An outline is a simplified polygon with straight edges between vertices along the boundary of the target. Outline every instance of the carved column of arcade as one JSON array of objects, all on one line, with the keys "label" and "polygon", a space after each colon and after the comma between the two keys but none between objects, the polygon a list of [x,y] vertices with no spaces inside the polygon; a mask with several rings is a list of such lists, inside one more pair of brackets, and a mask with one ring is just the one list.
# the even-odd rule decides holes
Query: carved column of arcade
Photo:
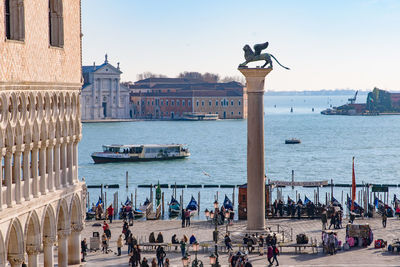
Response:
[{"label": "carved column of arcade", "polygon": [[72,137],[69,136],[67,141],[68,141],[66,146],[67,150],[67,157],[68,175],[68,183],[69,185],[73,185],[74,181],[73,180],[73,147]]},{"label": "carved column of arcade", "polygon": [[53,164],[53,158],[54,140],[50,140],[46,150],[46,156],[47,164],[46,162],[48,177],[47,183],[48,189],[51,192],[55,191],[54,190],[54,183]]},{"label": "carved column of arcade", "polygon": [[39,190],[38,171],[38,149],[39,151],[38,143],[34,143],[32,150],[31,157],[31,171],[33,179],[32,192],[34,197],[37,198],[39,195]]},{"label": "carved column of arcade", "polygon": [[54,146],[54,169],[55,173],[54,174],[55,186],[57,190],[60,189],[61,185],[60,166],[60,142],[57,138],[57,140]]},{"label": "carved column of arcade", "polygon": [[6,188],[6,203],[8,208],[12,207],[13,206],[12,199],[12,150],[11,152],[8,148],[7,150],[4,159],[4,172]]},{"label": "carved column of arcade", "polygon": [[67,178],[66,165],[67,167],[66,160],[66,145],[65,143],[66,137],[64,137],[61,139],[60,152],[60,160],[61,178],[61,184],[64,188],[66,186],[67,182]]},{"label": "carved column of arcade", "polygon": [[247,131],[247,217],[247,228],[250,230],[263,230],[265,227],[265,176],[264,153],[264,111],[263,106],[264,84],[265,76],[273,69],[269,68],[239,68],[239,71],[245,76],[248,96],[248,108]]},{"label": "carved column of arcade", "polygon": [[53,247],[54,249],[55,238],[53,237],[44,237],[43,239],[43,243],[44,261],[44,267],[53,267],[54,265],[54,252]]},{"label": "carved column of arcade", "polygon": [[40,187],[40,191],[41,195],[45,195],[47,193],[46,180],[46,140],[45,140],[41,142],[41,145],[39,149],[39,163]]},{"label": "carved column of arcade", "polygon": [[23,170],[24,190],[24,197],[25,201],[29,201],[30,200],[31,190],[30,184],[31,176],[30,170],[31,166],[30,159],[30,155],[31,145],[29,144],[25,144],[25,149],[23,153],[23,165],[22,163]]},{"label": "carved column of arcade", "polygon": [[73,176],[74,182],[78,182],[78,147],[79,139],[80,138],[76,137],[73,143],[73,161],[74,171]]},{"label": "carved column of arcade", "polygon": [[[3,203],[3,196],[2,192],[3,182],[3,168],[1,163],[0,168],[0,211],[2,211]],[[0,152],[0,163],[3,162],[3,158],[4,154],[6,151],[5,149],[1,149]]]},{"label": "carved column of arcade", "polygon": [[40,250],[37,246],[33,245],[26,247],[26,251],[28,255],[28,266],[31,267],[35,267],[39,266],[39,258]]},{"label": "carved column of arcade", "polygon": [[8,253],[8,257],[7,257],[9,262],[11,266],[12,267],[21,267],[25,259],[23,254],[18,254]]},{"label": "carved column of arcade", "polygon": [[81,224],[71,224],[71,233],[68,240],[68,264],[72,265],[73,264],[80,264],[81,262],[80,252],[81,232],[83,229],[83,225]]},{"label": "carved column of arcade", "polygon": [[15,198],[16,204],[20,204],[21,202],[21,158],[22,152],[20,148],[21,147],[18,147],[15,152],[14,155],[13,174],[13,182],[15,185]]},{"label": "carved column of arcade", "polygon": [[58,266],[61,267],[67,267],[68,263],[68,238],[70,234],[70,229],[66,229],[62,230],[59,230],[58,233]]}]

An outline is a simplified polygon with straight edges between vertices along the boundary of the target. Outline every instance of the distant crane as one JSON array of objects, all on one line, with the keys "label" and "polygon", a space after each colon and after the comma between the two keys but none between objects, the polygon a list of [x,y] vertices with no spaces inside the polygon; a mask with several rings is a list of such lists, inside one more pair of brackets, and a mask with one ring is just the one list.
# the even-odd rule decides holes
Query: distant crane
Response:
[{"label": "distant crane", "polygon": [[353,98],[349,98],[348,100],[350,104],[354,104],[355,103],[358,92],[358,90],[357,90]]}]

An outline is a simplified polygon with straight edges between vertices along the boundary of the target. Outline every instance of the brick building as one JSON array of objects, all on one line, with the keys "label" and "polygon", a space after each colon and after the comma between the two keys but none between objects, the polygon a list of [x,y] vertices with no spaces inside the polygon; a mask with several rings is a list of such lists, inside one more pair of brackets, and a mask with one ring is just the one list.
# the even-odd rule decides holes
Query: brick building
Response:
[{"label": "brick building", "polygon": [[207,83],[199,81],[177,78],[149,78],[137,82],[130,86],[133,118],[158,119],[181,119],[186,113],[195,113],[218,114],[219,119],[241,119],[246,118],[247,110],[247,99],[244,88],[241,84],[236,82],[222,83]]}]

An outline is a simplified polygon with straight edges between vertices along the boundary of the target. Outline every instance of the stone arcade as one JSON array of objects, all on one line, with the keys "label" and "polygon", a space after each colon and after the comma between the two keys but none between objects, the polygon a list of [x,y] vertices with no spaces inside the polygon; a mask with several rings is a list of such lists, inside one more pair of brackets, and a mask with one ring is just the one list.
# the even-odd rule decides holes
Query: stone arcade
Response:
[{"label": "stone arcade", "polygon": [[[2,165],[0,169],[0,266],[20,267],[23,261],[30,266],[53,266],[56,252],[59,267],[80,263],[80,234],[84,225],[83,218],[86,186],[83,182],[78,181],[78,143],[81,138],[80,104],[81,68],[80,1],[70,0],[27,1],[19,0],[5,0],[0,5],[0,113],[0,154]],[[43,263],[39,263],[39,256],[43,252]]]}]

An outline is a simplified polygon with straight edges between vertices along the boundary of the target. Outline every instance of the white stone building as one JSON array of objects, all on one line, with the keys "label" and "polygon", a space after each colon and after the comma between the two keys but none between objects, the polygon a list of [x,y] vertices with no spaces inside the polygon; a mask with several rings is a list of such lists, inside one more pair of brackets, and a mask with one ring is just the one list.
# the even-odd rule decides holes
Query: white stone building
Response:
[{"label": "white stone building", "polygon": [[[65,267],[70,264],[80,264],[80,234],[84,225],[86,185],[78,180],[78,143],[81,138],[80,100],[79,95],[82,84],[81,77],[81,40],[80,1],[72,0],[4,0],[0,4],[0,161],[2,165],[0,169],[0,266],[20,267],[24,261],[30,267],[40,266],[53,267],[56,254],[59,267]],[[38,256],[43,253],[43,257]]]},{"label": "white stone building", "polygon": [[122,73],[119,68],[119,62],[116,68],[108,62],[107,54],[105,56],[105,60],[103,64],[99,66],[83,66],[82,69],[84,80],[81,96],[82,102],[82,120],[86,121],[106,119],[128,119],[131,117],[130,110],[130,101],[129,97],[130,89],[120,84],[120,76]]}]

